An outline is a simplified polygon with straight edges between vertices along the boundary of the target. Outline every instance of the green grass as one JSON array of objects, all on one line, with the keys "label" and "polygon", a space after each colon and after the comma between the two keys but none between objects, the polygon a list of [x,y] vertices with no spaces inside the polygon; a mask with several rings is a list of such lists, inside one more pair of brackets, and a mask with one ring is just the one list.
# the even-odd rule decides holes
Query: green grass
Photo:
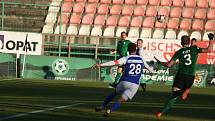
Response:
[{"label": "green grass", "polygon": [[[103,117],[103,112],[94,112],[94,107],[101,104],[106,95],[113,90],[107,88],[108,84],[101,82],[68,81],[40,80],[27,80],[0,80],[0,121],[69,121],[157,121],[153,113],[158,110],[162,107],[164,102],[168,99],[170,95],[170,91],[171,87],[162,85],[147,85],[147,92],[143,92],[140,90],[132,101],[126,103],[121,105],[120,109],[114,112],[108,117]],[[172,110],[168,114],[163,116],[159,121],[215,121],[215,88],[192,88],[191,94],[188,100],[184,101],[179,100]],[[3,118],[13,116],[19,114],[27,113],[39,110],[46,110],[45,112],[29,113],[31,114],[10,118],[12,119],[3,120]],[[69,107],[60,109],[56,109],[53,107],[63,106],[67,105],[72,105]],[[46,109],[54,109],[52,110],[48,110]]]}]

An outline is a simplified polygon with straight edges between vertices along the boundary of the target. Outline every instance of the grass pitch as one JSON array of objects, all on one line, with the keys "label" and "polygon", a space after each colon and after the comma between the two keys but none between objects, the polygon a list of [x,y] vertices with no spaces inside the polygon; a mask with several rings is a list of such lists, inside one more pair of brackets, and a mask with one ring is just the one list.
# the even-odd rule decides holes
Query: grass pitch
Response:
[{"label": "grass pitch", "polygon": [[[26,80],[0,80],[0,121],[157,121],[154,115],[154,112],[160,109],[163,105],[166,100],[170,97],[170,93],[171,87],[162,85],[147,85],[147,92],[142,92],[141,88],[132,101],[122,104],[119,110],[117,110],[108,117],[103,117],[103,112],[94,112],[94,107],[100,105],[105,97],[112,89],[108,89],[108,84],[101,82],[67,81],[45,80],[32,80],[28,79]],[[191,94],[188,100],[184,101],[178,100],[177,104],[171,110],[168,114],[163,116],[159,121],[215,121],[215,88],[192,88]]]}]

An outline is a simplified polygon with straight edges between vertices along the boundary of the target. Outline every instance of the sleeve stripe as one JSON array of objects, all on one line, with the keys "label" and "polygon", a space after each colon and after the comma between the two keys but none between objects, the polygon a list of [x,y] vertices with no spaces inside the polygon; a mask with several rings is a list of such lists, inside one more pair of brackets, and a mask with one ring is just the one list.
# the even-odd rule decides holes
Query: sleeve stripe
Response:
[{"label": "sleeve stripe", "polygon": [[114,61],[115,65],[118,65],[120,63],[118,62],[120,61],[116,60]]}]

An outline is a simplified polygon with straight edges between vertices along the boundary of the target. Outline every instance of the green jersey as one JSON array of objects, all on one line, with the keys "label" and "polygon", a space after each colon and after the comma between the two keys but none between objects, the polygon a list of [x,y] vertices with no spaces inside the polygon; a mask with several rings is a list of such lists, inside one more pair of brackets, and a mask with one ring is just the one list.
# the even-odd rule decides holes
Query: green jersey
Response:
[{"label": "green jersey", "polygon": [[195,74],[195,68],[198,55],[199,51],[200,53],[202,49],[197,47],[198,46],[189,46],[191,47],[186,47],[182,48],[175,53],[173,57],[173,59],[174,61],[179,60],[179,66],[178,73],[183,74],[190,75],[194,76]]},{"label": "green jersey", "polygon": [[118,40],[117,47],[117,55],[118,53],[120,57],[122,57],[127,56],[128,46],[130,43],[133,43],[129,40],[120,40],[119,42]]}]

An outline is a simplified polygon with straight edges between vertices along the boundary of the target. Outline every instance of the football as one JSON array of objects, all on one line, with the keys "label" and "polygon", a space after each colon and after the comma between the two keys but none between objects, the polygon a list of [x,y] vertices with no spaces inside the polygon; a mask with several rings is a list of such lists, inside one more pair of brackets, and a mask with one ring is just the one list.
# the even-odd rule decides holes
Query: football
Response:
[{"label": "football", "polygon": [[166,16],[164,15],[157,15],[156,18],[157,21],[161,23],[165,23],[166,21]]}]

